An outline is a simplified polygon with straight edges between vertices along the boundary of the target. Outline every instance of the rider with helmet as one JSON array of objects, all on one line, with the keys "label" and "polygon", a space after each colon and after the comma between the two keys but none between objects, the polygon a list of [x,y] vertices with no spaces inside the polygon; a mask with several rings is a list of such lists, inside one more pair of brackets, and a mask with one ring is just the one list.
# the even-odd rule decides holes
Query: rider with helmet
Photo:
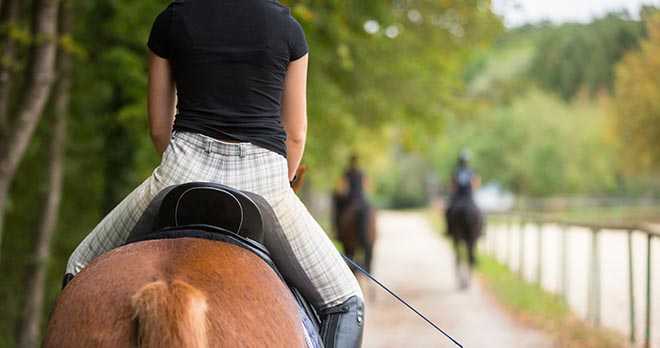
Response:
[{"label": "rider with helmet", "polygon": [[[447,223],[447,234],[455,238],[458,238],[454,234],[453,227],[450,222],[450,216],[454,210],[465,211],[466,208],[480,214],[473,198],[473,193],[480,187],[481,179],[477,172],[469,165],[470,155],[469,151],[463,150],[459,155],[457,165],[452,174],[450,185],[450,201],[447,209],[445,213],[445,219]],[[481,230],[481,221],[479,221],[477,226],[478,232],[474,237],[477,237]]]},{"label": "rider with helmet", "polygon": [[470,154],[468,150],[464,150],[459,154],[458,163],[452,175],[450,190],[451,190],[450,210],[452,204],[461,199],[472,199],[472,193],[480,187],[480,178],[478,174],[469,164]]}]

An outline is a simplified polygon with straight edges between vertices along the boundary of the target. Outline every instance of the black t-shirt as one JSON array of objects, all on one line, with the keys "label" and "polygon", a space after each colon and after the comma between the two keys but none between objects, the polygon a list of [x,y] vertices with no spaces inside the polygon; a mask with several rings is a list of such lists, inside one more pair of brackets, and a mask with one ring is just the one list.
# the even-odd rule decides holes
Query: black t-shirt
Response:
[{"label": "black t-shirt", "polygon": [[195,132],[216,138],[250,142],[286,156],[286,133],[280,122],[281,99],[285,76],[289,62],[303,57],[308,50],[303,30],[299,23],[292,17],[288,8],[271,0],[176,0],[157,16],[153,25],[147,46],[157,55],[170,61],[176,83],[178,100],[174,130]]},{"label": "black t-shirt", "polygon": [[364,188],[363,186],[364,176],[361,170],[348,170],[343,174],[348,183],[348,196],[352,198],[362,198],[364,195]]}]

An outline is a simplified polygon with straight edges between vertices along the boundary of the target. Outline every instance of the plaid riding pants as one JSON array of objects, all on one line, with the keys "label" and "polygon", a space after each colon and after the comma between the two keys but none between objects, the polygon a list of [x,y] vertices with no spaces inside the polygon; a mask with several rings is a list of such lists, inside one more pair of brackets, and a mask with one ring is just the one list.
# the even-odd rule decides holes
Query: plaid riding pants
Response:
[{"label": "plaid riding pants", "polygon": [[176,131],[162,158],[162,162],[146,180],[132,192],[101,221],[73,252],[67,265],[67,273],[76,274],[91,261],[105,252],[123,244],[143,212],[154,197],[167,186],[189,182],[213,182],[261,195],[272,207],[279,222],[279,227],[266,231],[265,244],[278,268],[285,278],[290,282],[318,309],[338,304],[355,295],[362,297],[359,285],[329,238],[289,186],[287,161],[282,155],[249,143],[226,143],[200,134]]}]

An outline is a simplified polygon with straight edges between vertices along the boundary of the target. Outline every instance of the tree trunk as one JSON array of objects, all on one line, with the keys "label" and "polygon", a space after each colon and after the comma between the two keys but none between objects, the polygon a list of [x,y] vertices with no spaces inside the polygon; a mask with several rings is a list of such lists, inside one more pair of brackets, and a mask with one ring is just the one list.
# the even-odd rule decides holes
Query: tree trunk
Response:
[{"label": "tree trunk", "polygon": [[7,130],[7,113],[9,109],[9,103],[14,80],[14,71],[16,56],[16,40],[10,36],[11,29],[17,27],[20,11],[19,0],[3,0],[0,16],[0,24],[6,27],[7,31],[0,44],[2,49],[0,68],[0,139],[4,138]]},{"label": "tree trunk", "polygon": [[55,65],[58,7],[59,0],[35,0],[33,7],[34,14],[32,30],[34,41],[31,51],[31,56],[26,71],[25,84],[18,96],[16,118],[9,119],[8,132],[0,140],[0,251],[4,222],[5,206],[8,196],[9,189],[17,169],[25,153],[28,144],[40,119],[46,104],[54,78],[54,63]]},{"label": "tree trunk", "polygon": [[[39,223],[37,238],[35,242],[35,259],[34,272],[28,272],[26,299],[23,314],[23,319],[19,334],[19,348],[29,348],[38,346],[38,340],[41,335],[41,324],[44,308],[44,298],[49,258],[51,254],[52,238],[57,225],[63,182],[66,129],[66,120],[69,108],[71,77],[71,55],[64,49],[60,47],[57,56],[57,71],[58,79],[54,87],[53,95],[54,127],[50,143],[49,176],[49,191],[44,201]],[[70,33],[72,23],[70,5],[70,0],[61,0],[59,16],[59,29],[60,35],[66,35]]]},{"label": "tree trunk", "polygon": [[38,227],[37,239],[35,241],[35,263],[32,271],[28,273],[27,283],[21,328],[19,334],[19,348],[27,348],[39,346],[37,340],[40,336],[41,324],[44,305],[44,298],[48,263],[51,253],[51,243],[54,232],[57,225],[62,189],[64,145],[66,122],[64,115],[57,115],[50,144],[49,177],[49,185],[50,189],[44,200]]}]

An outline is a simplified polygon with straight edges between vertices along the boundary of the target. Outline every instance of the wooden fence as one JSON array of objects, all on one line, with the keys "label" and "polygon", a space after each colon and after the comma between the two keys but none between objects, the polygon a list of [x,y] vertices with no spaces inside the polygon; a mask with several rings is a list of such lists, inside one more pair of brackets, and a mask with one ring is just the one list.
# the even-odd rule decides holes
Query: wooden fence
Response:
[{"label": "wooden fence", "polygon": [[[588,288],[586,320],[595,325],[601,325],[601,261],[599,236],[604,230],[627,234],[627,241],[628,281],[626,285],[629,298],[629,341],[634,344],[638,341],[636,335],[637,328],[635,308],[636,301],[634,283],[633,242],[633,233],[640,233],[646,236],[646,256],[644,332],[644,336],[642,344],[643,348],[650,348],[651,344],[652,264],[652,242],[654,238],[660,238],[660,228],[647,224],[607,223],[587,223],[565,220],[541,214],[524,214],[508,213],[506,214],[488,214],[488,226],[498,223],[506,225],[505,229],[487,229],[485,241],[486,252],[495,255],[497,238],[502,236],[495,235],[494,230],[498,233],[505,233],[504,263],[513,268],[512,258],[514,252],[518,252],[518,269],[513,271],[517,271],[523,279],[526,265],[525,255],[526,247],[525,238],[528,225],[535,226],[538,234],[536,249],[535,279],[538,285],[542,284],[543,274],[544,250],[541,236],[546,225],[560,226],[560,237],[559,248],[560,256],[558,296],[568,303],[569,284],[568,269],[568,230],[572,227],[580,227],[590,231],[590,252],[584,254],[588,259]],[[517,228],[519,232],[518,250],[513,250],[513,235],[512,231]]]}]

